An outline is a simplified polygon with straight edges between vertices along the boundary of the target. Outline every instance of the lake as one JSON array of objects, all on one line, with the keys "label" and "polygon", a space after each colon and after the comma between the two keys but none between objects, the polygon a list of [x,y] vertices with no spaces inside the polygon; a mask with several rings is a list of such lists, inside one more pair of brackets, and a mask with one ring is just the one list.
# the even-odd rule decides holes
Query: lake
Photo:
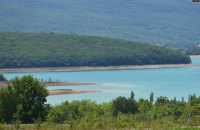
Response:
[{"label": "lake", "polygon": [[[135,99],[142,98],[149,98],[150,93],[153,92],[155,97],[162,96],[166,96],[170,98],[178,97],[176,98],[180,100],[183,96],[186,101],[189,94],[195,94],[200,95],[200,67],[189,67],[185,68],[170,68],[152,69],[130,70],[125,70],[103,71],[96,71],[74,72],[44,72],[22,73],[3,73],[8,80],[16,76],[21,76],[25,75],[30,74],[37,78],[47,80],[50,78],[54,80],[76,82],[87,82],[102,83],[105,85],[87,86],[76,86],[48,87],[48,89],[71,89],[94,90],[99,90],[102,92],[94,93],[74,94],[68,95],[64,95],[48,96],[47,100],[49,104],[55,105],[53,104],[58,104],[67,100],[69,101],[76,100],[88,99],[93,100],[99,103],[109,101],[119,96],[124,96],[129,97],[132,90],[135,94]],[[200,58],[192,58],[192,62],[196,64],[200,64]]]}]

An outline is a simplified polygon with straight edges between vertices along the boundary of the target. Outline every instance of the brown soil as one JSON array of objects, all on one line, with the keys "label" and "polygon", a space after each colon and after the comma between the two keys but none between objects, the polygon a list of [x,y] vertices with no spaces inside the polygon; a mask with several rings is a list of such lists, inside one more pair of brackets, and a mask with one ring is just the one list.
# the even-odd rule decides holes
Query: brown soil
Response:
[{"label": "brown soil", "polygon": [[[101,84],[93,83],[86,83],[72,82],[45,82],[45,84],[44,82],[45,86],[77,86],[92,85],[99,85]],[[1,87],[5,87],[9,84],[6,82],[0,82],[0,89]]]},{"label": "brown soil", "polygon": [[165,68],[169,68],[186,67],[191,67],[200,66],[200,65],[194,64],[168,64],[164,65],[144,65],[138,66],[140,65],[121,66],[116,66],[100,67],[62,67],[46,68],[14,68],[4,69],[0,69],[0,72],[6,72],[4,73],[9,72],[55,72],[72,71],[95,71],[112,70],[123,70],[140,69],[152,69]]},{"label": "brown soil", "polygon": [[192,55],[189,57],[194,58],[200,58],[200,55]]},{"label": "brown soil", "polygon": [[94,93],[99,92],[101,91],[93,90],[50,90],[49,93],[50,96],[54,95],[58,95],[69,94],[75,94],[88,93]]},{"label": "brown soil", "polygon": [[97,85],[97,83],[86,83],[72,82],[45,82],[47,83],[43,83],[47,86],[78,86],[91,85]]},{"label": "brown soil", "polygon": [[[50,96],[53,95],[57,95],[70,94],[74,94],[89,93],[94,93],[99,92],[101,91],[93,90],[73,90],[68,89],[64,90],[50,90],[48,91]],[[86,83],[70,82],[48,82],[43,84],[45,84],[45,86],[73,86],[82,85],[80,86],[85,85],[98,85],[94,83]],[[7,87],[8,85],[8,83],[6,82],[0,82],[0,88]]]}]

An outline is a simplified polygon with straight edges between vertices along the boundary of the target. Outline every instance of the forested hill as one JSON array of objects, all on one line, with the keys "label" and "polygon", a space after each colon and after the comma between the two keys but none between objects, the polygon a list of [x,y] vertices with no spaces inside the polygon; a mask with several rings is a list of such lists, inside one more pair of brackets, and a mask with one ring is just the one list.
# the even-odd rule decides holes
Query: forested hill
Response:
[{"label": "forested hill", "polygon": [[82,36],[73,34],[71,35],[60,34],[50,33],[34,33],[4,32],[0,32],[0,68],[7,68],[30,67],[50,67],[73,66],[107,66],[130,65],[136,65],[159,64],[175,64],[190,63],[190,58],[177,50],[169,49],[161,46],[157,46],[134,42],[127,41],[108,38],[91,36]]},{"label": "forested hill", "polygon": [[54,32],[70,34],[71,33],[76,33],[86,35],[90,35],[101,36],[124,39],[134,41],[138,41],[152,43],[162,43],[170,47],[182,48],[195,47],[200,44],[199,42],[200,36],[199,34],[200,30],[200,8],[198,2],[192,2],[192,0],[0,0],[0,31],[38,32]]}]

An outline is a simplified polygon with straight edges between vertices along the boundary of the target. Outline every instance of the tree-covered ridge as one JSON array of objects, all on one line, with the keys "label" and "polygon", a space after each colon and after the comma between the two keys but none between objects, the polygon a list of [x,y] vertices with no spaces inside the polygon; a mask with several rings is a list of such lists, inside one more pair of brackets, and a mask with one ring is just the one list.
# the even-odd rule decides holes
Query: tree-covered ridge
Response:
[{"label": "tree-covered ridge", "polygon": [[0,32],[0,68],[29,67],[49,67],[72,66],[107,66],[130,65],[136,65],[159,64],[176,64],[189,63],[191,62],[190,58],[178,50],[165,48],[166,47],[145,44],[141,43],[101,37],[90,36],[70,35],[50,33],[38,33]]},{"label": "tree-covered ridge", "polygon": [[200,46],[196,47],[198,46],[194,47],[193,47],[186,49],[186,53],[190,55],[200,55]]},{"label": "tree-covered ridge", "polygon": [[200,34],[199,36],[200,26],[200,14],[199,16],[200,9],[198,3],[193,3],[192,0],[169,0],[166,3],[166,0],[94,0],[27,0],[20,0],[20,2],[13,0],[1,0],[0,9],[0,31],[16,31],[41,32],[78,33],[86,35],[93,35],[117,38],[120,38],[133,41],[139,41],[151,43],[163,43],[163,44],[171,47],[184,48],[195,46],[199,44]]}]

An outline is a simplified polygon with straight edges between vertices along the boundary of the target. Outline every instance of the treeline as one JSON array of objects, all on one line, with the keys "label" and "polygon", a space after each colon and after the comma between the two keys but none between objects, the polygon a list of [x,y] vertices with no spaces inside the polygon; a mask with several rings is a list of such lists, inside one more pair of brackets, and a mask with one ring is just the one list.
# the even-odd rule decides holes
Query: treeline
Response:
[{"label": "treeline", "polygon": [[108,103],[98,104],[94,102],[88,100],[68,102],[62,103],[61,105],[53,106],[49,112],[47,116],[47,121],[51,124],[68,124],[69,128],[82,129],[151,129],[155,130],[166,129],[184,128],[191,127],[198,127],[200,124],[200,97],[198,97],[194,94],[195,95],[190,95],[188,101],[183,100],[176,100],[176,98],[172,99],[167,99],[169,98],[163,96],[159,97],[153,102],[154,99],[152,95],[149,99],[142,99],[136,100],[133,98],[119,97]]},{"label": "treeline", "polygon": [[130,65],[136,65],[159,64],[183,64],[191,62],[190,58],[178,50],[173,49],[169,49],[165,47],[157,46],[134,42],[127,41],[108,38],[91,36],[82,36],[73,34],[71,35],[60,34],[50,33],[30,33],[8,32],[0,32],[0,68],[9,68],[32,67],[54,67],[69,66],[67,67],[76,66],[107,66]]},{"label": "treeline", "polygon": [[0,76],[0,82],[6,81],[6,79],[1,73]]},{"label": "treeline", "polygon": [[[51,129],[78,129],[82,130],[95,129],[141,129],[151,129],[155,130],[166,129],[170,129],[186,128],[191,127],[195,128],[200,126],[200,98],[194,94],[189,96],[186,101],[183,97],[181,100],[173,99],[169,99],[166,97],[162,96],[155,98],[153,93],[150,94],[149,99],[145,99],[141,98],[136,101],[134,92],[131,92],[130,96],[124,97],[119,97],[109,102],[99,104],[93,101],[88,100],[76,101],[69,102],[67,101],[59,105],[51,106],[48,104],[46,104],[47,91],[43,84],[39,83],[39,80],[35,79],[31,76],[25,76],[11,80],[11,84],[6,88],[0,89],[0,129],[1,127],[1,123],[5,124],[2,125],[3,129],[9,129],[14,125],[17,130],[21,127],[29,130],[37,128],[37,129],[41,128],[50,130]],[[35,124],[33,125],[20,125],[25,123],[26,124]],[[8,125],[4,125],[7,123]]]},{"label": "treeline", "polygon": [[191,55],[200,55],[200,46],[195,46],[197,47],[193,47],[185,49],[186,50],[186,54]]}]

